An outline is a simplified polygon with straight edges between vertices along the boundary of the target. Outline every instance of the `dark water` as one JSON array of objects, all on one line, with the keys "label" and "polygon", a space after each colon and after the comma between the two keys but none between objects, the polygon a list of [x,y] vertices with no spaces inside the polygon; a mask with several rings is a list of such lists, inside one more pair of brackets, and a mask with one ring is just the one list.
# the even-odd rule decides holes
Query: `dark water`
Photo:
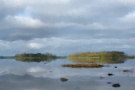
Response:
[{"label": "dark water", "polygon": [[[62,67],[62,64],[71,64],[76,63],[65,59],[60,59],[54,60],[50,62],[23,62],[14,60],[0,59],[0,90],[134,90],[135,88],[135,61],[134,59],[125,61],[120,63],[106,64],[108,63],[104,64],[108,66],[105,67],[99,68],[78,68]],[[131,70],[129,71],[125,71],[125,72],[122,70]]]}]

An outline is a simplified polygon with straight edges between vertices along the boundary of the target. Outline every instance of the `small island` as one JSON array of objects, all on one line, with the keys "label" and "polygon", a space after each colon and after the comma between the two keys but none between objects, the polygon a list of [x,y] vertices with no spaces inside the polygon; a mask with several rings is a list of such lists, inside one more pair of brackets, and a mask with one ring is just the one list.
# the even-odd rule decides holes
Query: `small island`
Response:
[{"label": "small island", "polygon": [[15,57],[15,58],[17,61],[28,62],[39,62],[44,61],[49,62],[49,61],[59,58],[57,56],[49,53],[44,54],[38,53],[33,54],[35,53],[25,53],[23,54],[17,54]]},{"label": "small island", "polygon": [[77,68],[100,68],[104,67],[104,65],[96,64],[63,64],[62,67],[66,67]]},{"label": "small island", "polygon": [[49,62],[56,59],[62,59],[67,57],[63,56],[57,56],[53,54],[48,53],[42,54],[44,53],[24,53],[22,54],[17,54],[14,56],[0,56],[0,59],[16,59],[17,61],[26,62],[44,62],[42,61],[46,62]]}]

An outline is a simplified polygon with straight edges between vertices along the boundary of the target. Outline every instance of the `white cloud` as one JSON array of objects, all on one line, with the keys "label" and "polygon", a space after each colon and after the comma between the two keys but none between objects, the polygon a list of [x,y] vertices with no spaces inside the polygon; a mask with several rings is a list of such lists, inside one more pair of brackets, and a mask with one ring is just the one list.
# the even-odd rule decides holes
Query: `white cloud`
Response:
[{"label": "white cloud", "polygon": [[[120,30],[125,30],[129,31],[135,28],[134,23],[135,25],[135,13],[133,10],[132,12],[128,12],[127,14],[123,16],[116,20],[118,21],[114,23],[116,24],[114,25],[118,26],[114,28]],[[134,33],[134,31],[131,32]]]},{"label": "white cloud", "polygon": [[[69,53],[78,52],[76,51],[82,52],[86,50],[89,51],[93,50],[95,51],[99,50],[103,50],[103,51],[108,49],[109,50],[113,48],[114,49],[130,49],[134,50],[135,49],[134,44],[135,39],[134,38],[128,39],[118,39],[112,38],[108,39],[104,38],[98,39],[74,39],[58,38],[37,38],[39,39],[35,39],[27,41],[2,41],[1,39],[0,44],[0,50],[3,51],[5,51],[5,53],[9,52],[12,52],[9,54],[14,54],[28,52],[34,52],[34,51],[43,53],[47,53],[47,52],[51,53],[56,54],[60,52],[62,56],[63,55],[67,54],[62,52],[66,52],[65,51]],[[0,53],[1,54],[5,54],[2,52]],[[95,48],[97,49],[92,49]]]},{"label": "white cloud", "polygon": [[33,49],[39,49],[43,47],[43,45],[39,43],[30,43],[28,46]]},{"label": "white cloud", "polygon": [[127,23],[131,22],[135,22],[135,12],[131,12],[129,13],[120,19],[123,20],[125,22],[129,22]]},{"label": "white cloud", "polygon": [[40,20],[29,17],[15,16],[7,16],[5,19],[8,24],[12,27],[25,27],[23,28],[27,27],[36,28],[45,26],[46,25],[42,22]]}]

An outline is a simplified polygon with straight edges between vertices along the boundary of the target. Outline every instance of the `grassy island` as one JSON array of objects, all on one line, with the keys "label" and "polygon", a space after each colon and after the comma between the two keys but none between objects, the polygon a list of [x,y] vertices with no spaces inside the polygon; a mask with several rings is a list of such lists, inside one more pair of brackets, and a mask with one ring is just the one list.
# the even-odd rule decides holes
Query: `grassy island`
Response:
[{"label": "grassy island", "polygon": [[125,60],[127,56],[124,52],[115,51],[111,51],[109,52],[93,52],[79,53],[72,54],[68,56],[68,59],[72,61],[78,63],[76,62],[81,63],[123,63],[124,62],[124,58]]},{"label": "grassy island", "polygon": [[81,53],[77,53],[69,55],[68,57],[85,57],[98,58],[103,58],[107,57],[112,58],[121,58],[126,57],[126,54],[124,52],[114,51],[107,52],[103,51],[105,52],[91,52]]}]

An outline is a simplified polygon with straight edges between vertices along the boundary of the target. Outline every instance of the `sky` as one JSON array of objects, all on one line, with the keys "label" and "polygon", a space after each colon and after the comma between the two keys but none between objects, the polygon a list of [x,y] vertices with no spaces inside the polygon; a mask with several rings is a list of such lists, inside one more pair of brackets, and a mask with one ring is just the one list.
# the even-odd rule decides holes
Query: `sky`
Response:
[{"label": "sky", "polygon": [[135,55],[135,0],[0,0],[0,56],[5,55],[14,55],[20,53],[38,53],[36,52],[45,53],[50,53],[62,56],[68,55],[72,53],[81,52],[87,52],[110,51],[123,51],[130,55]]}]

